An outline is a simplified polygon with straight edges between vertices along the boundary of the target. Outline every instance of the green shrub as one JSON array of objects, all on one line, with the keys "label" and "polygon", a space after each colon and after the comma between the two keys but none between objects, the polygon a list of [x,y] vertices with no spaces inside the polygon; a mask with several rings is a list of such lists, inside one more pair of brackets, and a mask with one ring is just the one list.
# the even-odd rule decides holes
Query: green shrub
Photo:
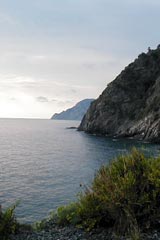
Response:
[{"label": "green shrub", "polygon": [[71,203],[70,205],[66,206],[59,207],[57,211],[58,215],[58,219],[57,220],[58,224],[63,225],[65,225],[69,223],[74,224],[72,225],[77,225],[79,222],[80,220],[79,215],[80,214],[76,211],[79,210],[79,204],[77,203]]},{"label": "green shrub", "polygon": [[30,230],[40,231],[45,229],[46,228],[47,220],[48,219],[43,219],[43,220],[35,222],[32,226],[31,225],[29,230],[32,231]]},{"label": "green shrub", "polygon": [[9,208],[4,211],[2,211],[1,205],[0,208],[0,239],[3,240],[8,240],[10,234],[14,234],[18,230],[18,226],[19,226],[16,220],[14,213],[15,207],[16,209],[17,204],[13,205],[13,206]]},{"label": "green shrub", "polygon": [[77,203],[58,209],[57,215],[60,223],[75,223],[75,224],[86,228],[89,230],[95,227],[102,226],[106,228],[112,228],[115,232],[119,234],[136,236],[140,230],[145,230],[160,227],[160,158],[145,157],[143,153],[135,149],[133,149],[130,154],[123,156],[124,155],[118,157],[107,166],[102,166],[100,170],[97,173],[90,188],[89,188],[82,194],[80,196]]}]

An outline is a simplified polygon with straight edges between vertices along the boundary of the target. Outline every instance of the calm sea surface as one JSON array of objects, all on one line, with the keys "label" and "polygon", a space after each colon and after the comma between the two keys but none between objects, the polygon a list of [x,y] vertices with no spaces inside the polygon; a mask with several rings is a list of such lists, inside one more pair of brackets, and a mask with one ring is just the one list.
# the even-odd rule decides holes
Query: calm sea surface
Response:
[{"label": "calm sea surface", "polygon": [[146,153],[151,151],[155,156],[159,154],[160,145],[136,142],[132,140],[114,140],[103,137],[94,136],[79,132],[74,129],[67,129],[67,127],[78,126],[80,122],[74,121],[33,120],[19,119],[0,119],[0,203],[4,206],[9,206],[20,199],[20,204],[17,209],[16,213],[19,219],[24,222],[31,222],[39,220],[47,216],[52,209],[56,209],[58,206],[66,204],[75,199],[77,194],[84,188],[79,185],[89,185],[96,171],[103,163],[107,163],[118,154],[124,153],[134,145],[140,148],[143,148]]}]

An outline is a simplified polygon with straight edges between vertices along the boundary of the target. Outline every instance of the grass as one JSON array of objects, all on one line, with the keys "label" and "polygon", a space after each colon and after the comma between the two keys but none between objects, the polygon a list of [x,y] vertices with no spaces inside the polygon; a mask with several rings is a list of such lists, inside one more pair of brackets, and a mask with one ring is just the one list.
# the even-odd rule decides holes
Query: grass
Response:
[{"label": "grass", "polygon": [[9,235],[12,234],[16,233],[18,229],[19,225],[15,217],[15,216],[14,212],[17,204],[13,205],[13,206],[9,208],[4,211],[2,211],[1,205],[0,208],[0,239],[3,240],[7,240],[9,239]]},{"label": "grass", "polygon": [[2,210],[1,204],[0,207],[0,240],[8,240],[10,239],[10,235],[12,235],[16,234],[20,232],[31,232],[33,229],[31,225],[25,224],[20,224],[17,220],[15,216],[15,209],[19,203],[18,201],[17,203],[13,205],[5,210]]},{"label": "grass", "polygon": [[72,224],[90,230],[97,227],[104,227],[110,229],[114,232],[119,235],[132,236],[132,239],[139,239],[138,237],[140,232],[155,229],[160,229],[160,158],[145,157],[143,153],[135,149],[133,149],[130,154],[119,156],[107,166],[102,166],[100,170],[97,173],[92,183],[91,187],[86,189],[84,193],[81,193],[77,201],[67,206],[60,207],[57,211],[56,217],[58,224],[64,225],[67,224]]}]

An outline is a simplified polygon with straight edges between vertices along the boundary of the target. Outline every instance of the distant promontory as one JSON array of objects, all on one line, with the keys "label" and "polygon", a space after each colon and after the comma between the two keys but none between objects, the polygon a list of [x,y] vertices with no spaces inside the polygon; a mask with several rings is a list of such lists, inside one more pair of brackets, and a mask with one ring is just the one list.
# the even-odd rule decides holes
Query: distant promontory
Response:
[{"label": "distant promontory", "polygon": [[62,113],[55,113],[52,117],[51,119],[56,120],[77,120],[81,121],[83,117],[87,111],[92,101],[93,103],[94,99],[85,99],[79,102],[74,106],[73,107],[61,112]]}]

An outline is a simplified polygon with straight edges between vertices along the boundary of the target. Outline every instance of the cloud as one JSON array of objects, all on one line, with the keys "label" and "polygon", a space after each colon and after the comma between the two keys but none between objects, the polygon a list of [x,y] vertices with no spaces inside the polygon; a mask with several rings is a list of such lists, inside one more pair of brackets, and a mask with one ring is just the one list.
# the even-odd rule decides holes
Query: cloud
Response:
[{"label": "cloud", "polygon": [[48,98],[43,96],[40,96],[35,99],[39,102],[40,102],[44,103],[49,102]]},{"label": "cloud", "polygon": [[51,102],[57,102],[57,99],[51,99]]},{"label": "cloud", "polygon": [[17,24],[16,20],[14,18],[7,14],[2,12],[0,12],[0,24],[6,24],[13,25]]},{"label": "cloud", "polygon": [[[34,0],[22,1],[16,0],[0,1],[0,37],[1,41],[0,48],[0,107],[3,107],[6,102],[4,109],[10,104],[7,117],[13,104],[18,106],[30,116],[49,117],[55,111],[60,111],[73,105],[80,100],[86,98],[95,98],[99,95],[109,82],[113,80],[127,64],[129,64],[141,52],[146,50],[149,45],[152,49],[158,45],[160,37],[159,27],[160,17],[158,5],[160,4],[159,0],[124,0],[120,1],[114,0],[68,0],[57,0],[53,1],[49,0]],[[28,113],[25,106],[27,105]]]},{"label": "cloud", "polygon": [[14,101],[18,100],[14,97],[9,98],[10,101]]}]

